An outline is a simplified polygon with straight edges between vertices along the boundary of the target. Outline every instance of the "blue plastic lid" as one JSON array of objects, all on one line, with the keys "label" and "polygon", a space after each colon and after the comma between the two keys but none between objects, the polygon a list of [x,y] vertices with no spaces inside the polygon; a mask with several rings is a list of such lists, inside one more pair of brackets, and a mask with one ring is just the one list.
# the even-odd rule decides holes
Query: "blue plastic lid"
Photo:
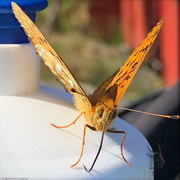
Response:
[{"label": "blue plastic lid", "polygon": [[11,2],[13,1],[18,4],[29,17],[35,22],[36,16],[36,12],[40,11],[46,8],[48,3],[47,0],[0,0],[0,44],[12,44],[27,43],[28,41],[27,37],[24,32],[14,15],[12,11]]}]

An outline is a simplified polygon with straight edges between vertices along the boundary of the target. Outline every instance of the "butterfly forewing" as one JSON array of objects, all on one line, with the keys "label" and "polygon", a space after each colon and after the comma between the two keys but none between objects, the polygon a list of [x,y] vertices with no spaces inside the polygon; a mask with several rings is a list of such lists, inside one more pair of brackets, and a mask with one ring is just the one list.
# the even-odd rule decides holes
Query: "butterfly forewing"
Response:
[{"label": "butterfly forewing", "polygon": [[[157,23],[157,24],[147,36],[145,40],[141,43],[139,47],[135,49],[131,56],[129,57],[123,66],[119,69],[98,88],[95,91],[93,95],[94,97],[98,97],[98,100],[108,105],[108,103],[106,103],[107,99],[109,98],[113,99],[114,106],[116,106],[126,90],[130,84],[133,78],[143,61],[145,57],[148,53],[154,42],[157,36],[158,35],[162,25],[162,19],[161,21]],[[112,95],[115,94],[115,96]],[[106,98],[103,97],[107,96],[106,97]]]},{"label": "butterfly forewing", "polygon": [[56,76],[57,80],[61,82],[64,86],[66,90],[74,95],[76,101],[77,99],[80,101],[86,106],[91,106],[89,101],[86,95],[83,90],[79,84],[75,79],[70,71],[63,61],[54,50],[49,43],[36,26],[32,21],[21,9],[16,3],[12,2],[12,6],[13,12],[15,16],[18,20],[25,32],[28,37],[28,38],[35,48],[38,54],[43,60],[44,62],[54,75]]}]

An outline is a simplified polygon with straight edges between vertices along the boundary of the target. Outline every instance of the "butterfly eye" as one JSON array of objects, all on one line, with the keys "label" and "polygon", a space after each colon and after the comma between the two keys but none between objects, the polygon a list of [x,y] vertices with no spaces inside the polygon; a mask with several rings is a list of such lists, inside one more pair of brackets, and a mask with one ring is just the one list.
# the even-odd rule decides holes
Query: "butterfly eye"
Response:
[{"label": "butterfly eye", "polygon": [[116,109],[112,111],[109,116],[109,120],[114,120],[116,118],[117,114],[117,110]]},{"label": "butterfly eye", "polygon": [[102,119],[103,114],[104,112],[104,108],[100,107],[96,109],[96,115],[97,119]]}]

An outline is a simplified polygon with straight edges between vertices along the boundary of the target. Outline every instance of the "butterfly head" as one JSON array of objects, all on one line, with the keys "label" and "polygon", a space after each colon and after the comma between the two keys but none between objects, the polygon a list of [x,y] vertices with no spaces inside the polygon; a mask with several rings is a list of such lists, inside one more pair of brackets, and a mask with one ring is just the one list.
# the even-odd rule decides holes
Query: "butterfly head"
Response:
[{"label": "butterfly head", "polygon": [[107,107],[106,105],[100,102],[97,102],[97,104],[93,106],[91,110],[85,113],[85,117],[88,124],[89,125],[93,127],[97,130],[98,130],[102,131],[104,128],[104,126],[106,126],[105,129],[106,131],[112,123],[115,118],[117,115],[117,111],[116,109]]},{"label": "butterfly head", "polygon": [[100,105],[96,107],[94,115],[94,120],[95,128],[98,130],[103,130],[104,125],[107,127],[104,129],[108,129],[109,125],[110,126],[117,115],[117,113],[116,109],[110,109],[104,105]]}]

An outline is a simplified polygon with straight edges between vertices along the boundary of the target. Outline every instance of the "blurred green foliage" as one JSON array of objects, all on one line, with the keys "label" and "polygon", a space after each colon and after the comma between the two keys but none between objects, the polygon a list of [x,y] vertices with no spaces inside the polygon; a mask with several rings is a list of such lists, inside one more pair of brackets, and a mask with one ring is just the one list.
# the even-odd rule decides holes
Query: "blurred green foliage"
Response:
[{"label": "blurred green foliage", "polygon": [[[58,9],[56,17],[51,25],[44,28],[43,27],[47,20],[47,17],[52,15],[53,11],[53,1],[49,1],[49,5],[47,9],[43,11],[38,14],[37,23],[41,30],[46,36],[48,40],[52,45],[57,52],[63,59],[77,79],[79,80],[83,87],[91,92],[89,87],[93,87],[92,90],[102,83],[105,79],[111,75],[120,67],[121,67],[130,54],[130,50],[122,43],[122,34],[120,28],[120,24],[113,34],[108,35],[108,39],[103,36],[92,27],[91,22],[91,17],[90,13],[91,1],[87,0],[64,0],[58,1]],[[161,78],[157,72],[153,71],[145,62],[137,74],[129,88],[125,96],[124,101],[130,101],[147,93],[156,89],[162,85]],[[46,67],[42,64],[42,83],[47,84],[50,82],[54,82],[55,86],[58,87],[54,77],[48,72]]]}]

